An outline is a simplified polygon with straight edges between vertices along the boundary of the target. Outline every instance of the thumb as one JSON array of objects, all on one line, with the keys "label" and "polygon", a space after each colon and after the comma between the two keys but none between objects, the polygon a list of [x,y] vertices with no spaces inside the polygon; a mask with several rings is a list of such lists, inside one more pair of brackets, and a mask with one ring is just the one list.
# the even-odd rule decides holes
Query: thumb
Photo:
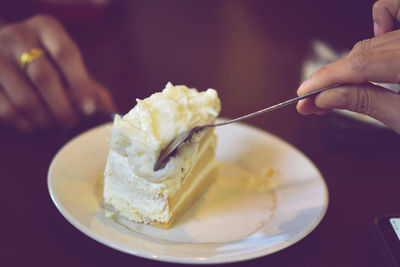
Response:
[{"label": "thumb", "polygon": [[382,87],[369,83],[360,84],[348,85],[326,91],[318,95],[315,99],[315,105],[320,108],[327,109],[344,109],[364,114],[372,117],[380,121],[400,134],[400,95]]}]

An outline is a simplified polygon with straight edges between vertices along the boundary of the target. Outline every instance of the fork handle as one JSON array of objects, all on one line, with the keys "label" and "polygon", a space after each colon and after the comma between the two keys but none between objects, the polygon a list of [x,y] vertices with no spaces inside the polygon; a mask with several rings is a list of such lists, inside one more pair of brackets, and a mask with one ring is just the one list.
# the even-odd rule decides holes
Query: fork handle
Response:
[{"label": "fork handle", "polygon": [[316,90],[295,98],[290,99],[275,105],[266,108],[246,115],[230,120],[219,123],[214,125],[210,125],[210,127],[215,126],[219,126],[243,120],[263,114],[280,108],[299,101],[310,96],[312,96],[318,94],[327,90],[345,85],[345,83],[338,83],[327,87]]}]

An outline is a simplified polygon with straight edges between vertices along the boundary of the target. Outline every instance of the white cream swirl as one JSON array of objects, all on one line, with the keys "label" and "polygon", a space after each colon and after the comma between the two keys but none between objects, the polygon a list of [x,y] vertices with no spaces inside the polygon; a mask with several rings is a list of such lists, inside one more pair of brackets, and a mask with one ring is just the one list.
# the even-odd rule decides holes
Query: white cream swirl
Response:
[{"label": "white cream swirl", "polygon": [[181,133],[199,125],[210,123],[218,116],[220,109],[220,102],[217,93],[214,89],[209,89],[203,92],[199,92],[195,89],[184,86],[173,86],[170,82],[162,92],[156,93],[143,100],[137,99],[137,105],[123,117],[116,116],[111,131],[112,131],[111,148],[127,158],[134,174],[153,182],[159,182],[169,177],[182,167],[185,160],[191,156],[193,147],[189,146],[177,156],[170,159],[165,168],[159,170],[154,172],[153,168],[161,150],[175,137]]}]

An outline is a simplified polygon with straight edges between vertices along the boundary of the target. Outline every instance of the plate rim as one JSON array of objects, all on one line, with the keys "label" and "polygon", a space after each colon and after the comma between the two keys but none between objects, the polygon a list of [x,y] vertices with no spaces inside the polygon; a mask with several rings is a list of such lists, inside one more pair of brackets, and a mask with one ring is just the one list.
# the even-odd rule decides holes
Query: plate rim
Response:
[{"label": "plate rim", "polygon": [[163,255],[155,255],[145,250],[137,250],[127,249],[119,245],[115,242],[97,235],[89,229],[83,225],[75,218],[63,207],[61,202],[53,190],[53,180],[50,174],[53,170],[56,158],[73,142],[82,137],[107,126],[111,123],[109,122],[97,126],[83,132],[66,142],[57,152],[52,159],[47,174],[47,188],[52,201],[63,217],[77,229],[84,234],[103,245],[127,254],[152,260],[163,262],[189,264],[219,264],[241,262],[254,259],[273,254],[291,246],[300,241],[314,231],[324,218],[329,206],[329,191],[325,180],[320,171],[311,159],[291,143],[268,131],[246,123],[240,122],[234,124],[249,128],[262,134],[266,134],[271,136],[275,139],[287,145],[301,155],[315,170],[319,175],[319,179],[323,187],[324,201],[321,205],[321,210],[311,224],[289,240],[274,245],[274,251],[265,253],[265,249],[249,252],[243,254],[220,258],[210,257],[206,258],[182,257]]}]

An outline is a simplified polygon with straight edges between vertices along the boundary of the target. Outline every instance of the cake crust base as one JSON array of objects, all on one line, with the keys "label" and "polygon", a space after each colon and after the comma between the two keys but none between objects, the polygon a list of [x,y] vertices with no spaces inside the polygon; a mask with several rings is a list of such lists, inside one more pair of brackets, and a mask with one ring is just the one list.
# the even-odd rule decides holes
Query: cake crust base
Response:
[{"label": "cake crust base", "polygon": [[206,176],[203,180],[197,187],[195,192],[182,202],[183,204],[179,207],[177,207],[177,209],[171,216],[169,221],[165,223],[155,222],[151,222],[152,225],[162,228],[167,229],[171,228],[171,227],[177,218],[178,218],[198,199],[200,195],[202,195],[215,180],[215,176],[216,178],[218,174],[218,163]]}]

